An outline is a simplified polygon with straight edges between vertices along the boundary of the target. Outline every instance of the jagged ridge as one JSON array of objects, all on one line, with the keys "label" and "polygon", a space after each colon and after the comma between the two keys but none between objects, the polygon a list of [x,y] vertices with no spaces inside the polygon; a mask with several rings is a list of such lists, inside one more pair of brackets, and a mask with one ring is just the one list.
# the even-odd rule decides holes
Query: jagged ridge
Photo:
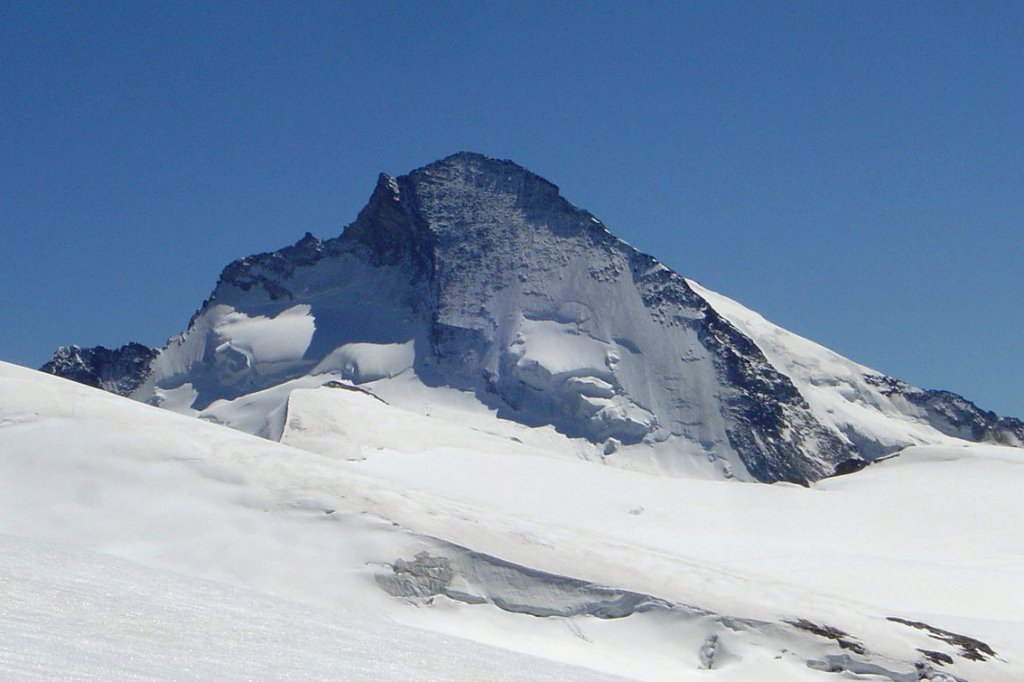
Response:
[{"label": "jagged ridge", "polygon": [[127,396],[139,387],[149,373],[152,361],[159,351],[138,343],[132,342],[115,349],[108,349],[102,346],[89,347],[84,349],[75,345],[59,347],[50,361],[41,367],[41,371],[67,378],[82,384],[103,389],[120,395]]}]

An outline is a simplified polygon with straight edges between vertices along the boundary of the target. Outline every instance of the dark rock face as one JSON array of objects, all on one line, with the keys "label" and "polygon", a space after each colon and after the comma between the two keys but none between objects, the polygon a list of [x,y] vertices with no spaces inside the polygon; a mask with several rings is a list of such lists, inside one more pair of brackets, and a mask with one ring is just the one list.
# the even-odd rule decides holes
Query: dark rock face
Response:
[{"label": "dark rock face", "polygon": [[[916,629],[925,631],[931,638],[944,642],[952,646],[959,647],[959,655],[966,659],[976,661],[984,661],[997,657],[996,651],[988,644],[975,638],[949,631],[918,621],[913,621],[897,617],[888,617],[888,620]],[[942,662],[952,662],[948,655],[943,658]]]},{"label": "dark rock face", "polygon": [[[813,418],[803,397],[788,377],[781,374],[766,360],[758,347],[709,307],[706,315],[707,325],[702,335],[714,354],[724,384],[735,387],[734,394],[724,401],[725,410],[731,415],[733,424],[728,431],[730,442],[750,472],[760,480],[793,482],[804,485],[828,475],[827,465],[820,462],[838,463],[855,458],[856,452]],[[817,461],[807,458],[807,452],[816,452],[822,457]]]},{"label": "dark rock face", "polygon": [[272,300],[294,298],[291,292],[281,286],[280,281],[288,279],[298,267],[313,265],[323,257],[323,243],[308,232],[297,243],[274,252],[260,254],[237,260],[228,265],[221,274],[219,283],[227,284],[246,291],[258,286],[263,288]]},{"label": "dark rock face", "polygon": [[129,343],[119,348],[111,350],[101,346],[92,347],[83,349],[75,345],[58,347],[52,359],[40,369],[45,372],[117,394],[126,396],[139,387],[149,373],[152,362],[159,351],[137,343]]},{"label": "dark rock face", "polygon": [[930,424],[939,431],[951,436],[977,442],[986,442],[1019,447],[1024,446],[1024,422],[1015,418],[1001,417],[990,411],[983,410],[967,399],[948,391],[922,389],[893,378],[867,375],[865,379],[880,388],[882,393],[890,397],[898,396],[924,411]]},{"label": "dark rock face", "polygon": [[850,458],[852,459],[845,460],[836,465],[833,476],[842,476],[851,474],[861,470],[868,466],[870,462],[862,459]]}]

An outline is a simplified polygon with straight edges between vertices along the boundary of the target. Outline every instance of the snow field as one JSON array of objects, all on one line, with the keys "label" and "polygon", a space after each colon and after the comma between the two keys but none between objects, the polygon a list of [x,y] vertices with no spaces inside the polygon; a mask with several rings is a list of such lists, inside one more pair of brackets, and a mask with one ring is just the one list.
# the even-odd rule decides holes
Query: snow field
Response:
[{"label": "snow field", "polygon": [[[1002,661],[973,662],[957,659],[953,671],[969,680],[1017,680],[1023,646],[1019,585],[1024,583],[1024,546],[1015,499],[1023,471],[1019,450],[989,446],[917,448],[853,476],[825,481],[810,489],[716,481],[669,479],[602,466],[545,446],[566,441],[547,429],[531,430],[462,403],[457,391],[431,416],[409,412],[360,392],[336,388],[295,389],[282,418],[284,446],[8,365],[0,365],[0,531],[11,550],[0,554],[6,576],[4,605],[15,604],[13,626],[0,634],[0,657],[29,678],[46,676],[24,659],[60,661],[68,677],[81,679],[118,665],[117,651],[167,648],[166,667],[179,669],[191,633],[167,633],[187,621],[245,643],[199,655],[197,677],[293,670],[261,639],[314,629],[415,626],[412,651],[430,651],[439,638],[456,638],[450,666],[467,666],[462,679],[501,679],[496,670],[526,675],[545,670],[558,679],[588,679],[589,671],[556,668],[566,663],[643,680],[708,679],[699,658],[710,634],[721,638],[713,680],[798,680],[822,677],[806,663],[837,653],[834,642],[794,630],[781,621],[805,618],[839,628],[861,641],[886,670],[909,672],[918,647],[955,653],[955,649],[885,618],[896,615],[978,637],[996,649]],[[634,591],[698,609],[654,610],[610,621],[587,616],[541,618],[503,611],[492,603],[466,604],[445,597],[396,599],[377,587],[376,576],[389,574],[393,561],[448,552],[442,540],[548,574]],[[129,585],[162,579],[170,599],[184,605],[239,600],[242,616],[265,624],[266,633],[223,631],[212,608],[204,615],[168,614],[156,597],[111,597],[108,561],[118,561]],[[106,604],[91,622],[40,597],[47,584],[61,585],[69,552],[96,558],[82,561],[82,599]],[[397,676],[382,663],[393,644],[371,638],[349,653],[310,650],[309,671],[351,665],[388,680]],[[541,596],[547,607],[561,602],[557,582],[522,583],[517,574],[478,570],[463,576],[479,594]],[[507,650],[509,668],[474,663],[467,638]],[[140,601],[139,632],[132,634],[119,605]],[[278,621],[264,619],[265,599],[287,602]],[[100,643],[81,633],[109,621],[111,636]],[[24,579],[27,562],[42,566],[38,584]],[[430,679],[444,679],[445,659],[427,659],[439,672]],[[220,597],[195,597],[200,587],[223,591]],[[381,382],[395,399],[402,381]],[[415,404],[420,388],[410,388],[404,400]],[[156,671],[143,661],[139,678]]]}]

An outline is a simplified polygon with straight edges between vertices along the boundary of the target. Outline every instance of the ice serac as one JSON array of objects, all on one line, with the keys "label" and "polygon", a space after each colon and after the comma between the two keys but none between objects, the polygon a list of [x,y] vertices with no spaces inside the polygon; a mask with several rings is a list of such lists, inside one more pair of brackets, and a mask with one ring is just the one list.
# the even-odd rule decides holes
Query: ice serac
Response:
[{"label": "ice serac", "polygon": [[[368,203],[341,236],[321,241],[309,233],[293,246],[235,261],[224,270],[215,290],[182,334],[161,351],[132,397],[272,436],[281,432],[289,386],[308,387],[327,380],[372,385],[384,391],[396,376],[430,389],[465,390],[501,417],[531,425],[547,425],[606,454],[608,461],[764,481],[810,482],[909,445],[953,438],[1021,442],[1020,424],[984,413],[963,400],[918,390],[843,359],[810,377],[796,360],[804,347],[764,331],[718,297],[612,235],[598,218],[566,201],[555,185],[511,162],[463,152],[396,178],[381,174]],[[245,401],[245,419],[226,419],[229,401]],[[846,377],[855,366],[859,379]]]}]

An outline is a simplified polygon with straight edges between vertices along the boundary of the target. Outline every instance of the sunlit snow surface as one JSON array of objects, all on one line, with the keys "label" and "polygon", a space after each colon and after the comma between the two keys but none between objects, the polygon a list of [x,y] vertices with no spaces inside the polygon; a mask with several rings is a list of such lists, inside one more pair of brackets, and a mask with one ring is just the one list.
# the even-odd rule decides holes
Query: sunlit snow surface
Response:
[{"label": "sunlit snow surface", "polygon": [[0,678],[7,680],[113,680],[136,679],[199,680],[342,680],[355,682],[405,679],[450,681],[475,680],[608,680],[616,678],[545,660],[329,608],[317,608],[246,589],[150,569],[105,554],[72,550],[23,538],[0,535]]},{"label": "sunlit snow surface", "polygon": [[[922,649],[950,656],[953,664],[934,667],[970,681],[1024,679],[1024,525],[1018,496],[1024,482],[1024,453],[1019,449],[957,444],[915,448],[852,476],[827,480],[811,488],[659,477],[601,465],[553,430],[505,422],[453,390],[446,401],[418,404],[419,382],[382,382],[380,395],[407,410],[352,389],[293,386],[280,418],[282,445],[0,363],[0,679],[604,679],[604,673],[645,680],[719,680],[886,679],[847,672],[834,676],[807,666],[809,661],[886,671],[891,680],[915,680]],[[480,599],[393,597],[379,586],[399,559],[411,561],[422,552],[464,562],[455,587]],[[566,584],[602,586],[652,596],[660,607],[609,620],[588,615],[536,617],[498,607],[518,599],[554,611],[580,605]],[[976,638],[996,653],[982,662],[961,657],[959,647],[887,618],[896,617]],[[840,648],[835,641],[786,624],[800,619],[841,630],[866,653]],[[719,639],[711,670],[701,670],[701,650],[713,635]]]},{"label": "sunlit snow surface", "polygon": [[867,377],[882,377],[881,373],[843,357],[823,346],[779,327],[735,301],[688,280],[689,285],[737,328],[754,341],[772,364],[793,381],[819,421],[833,427],[848,440],[852,438],[870,458],[872,449],[893,450],[911,444],[936,444],[957,442],[928,424],[924,411],[899,398],[889,397],[868,381]]}]

